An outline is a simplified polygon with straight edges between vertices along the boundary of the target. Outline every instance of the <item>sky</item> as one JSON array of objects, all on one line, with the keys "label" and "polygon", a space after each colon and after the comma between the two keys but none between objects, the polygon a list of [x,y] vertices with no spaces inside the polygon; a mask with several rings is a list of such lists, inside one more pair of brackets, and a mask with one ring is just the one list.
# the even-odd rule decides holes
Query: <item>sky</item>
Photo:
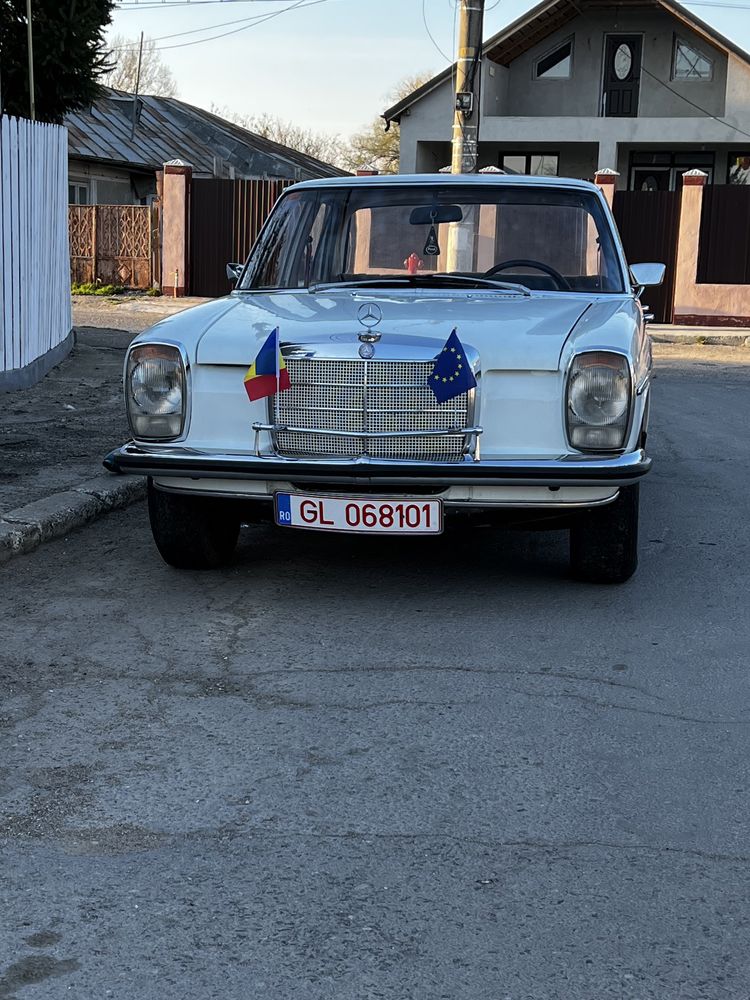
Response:
[{"label": "sky", "polygon": [[[175,75],[180,99],[207,108],[213,105],[246,114],[270,113],[310,129],[346,136],[365,125],[391,104],[390,91],[403,78],[427,71],[437,73],[450,63],[454,47],[456,0],[186,0],[120,0],[109,32],[136,39],[141,31],[158,41],[161,56]],[[750,51],[750,0],[704,0],[686,6],[740,46]],[[485,39],[535,5],[537,0],[486,0]],[[212,30],[165,37],[220,25]]]}]

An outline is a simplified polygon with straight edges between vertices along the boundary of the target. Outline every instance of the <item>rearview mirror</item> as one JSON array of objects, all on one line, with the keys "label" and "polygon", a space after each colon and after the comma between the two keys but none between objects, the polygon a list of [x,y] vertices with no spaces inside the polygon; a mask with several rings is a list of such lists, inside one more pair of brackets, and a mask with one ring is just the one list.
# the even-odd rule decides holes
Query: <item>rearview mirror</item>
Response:
[{"label": "rearview mirror", "polygon": [[453,222],[460,222],[464,215],[459,205],[436,205],[420,206],[413,209],[410,215],[410,224],[415,225],[431,225]]},{"label": "rearview mirror", "polygon": [[226,266],[226,274],[230,282],[235,283],[238,281],[244,268],[244,264],[240,263],[228,263]]},{"label": "rearview mirror", "polygon": [[631,265],[630,270],[634,285],[640,288],[658,286],[663,283],[666,268],[664,264],[658,263],[643,263]]}]

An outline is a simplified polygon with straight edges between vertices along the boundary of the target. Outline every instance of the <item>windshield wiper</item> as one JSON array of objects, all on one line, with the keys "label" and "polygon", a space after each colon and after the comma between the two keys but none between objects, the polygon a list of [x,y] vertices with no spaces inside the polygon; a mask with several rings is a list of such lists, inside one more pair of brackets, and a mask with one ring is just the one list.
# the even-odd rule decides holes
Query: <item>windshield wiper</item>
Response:
[{"label": "windshield wiper", "polygon": [[487,277],[458,275],[446,273],[429,272],[425,274],[385,276],[381,278],[352,279],[343,281],[321,282],[310,285],[307,289],[312,293],[336,288],[359,287],[384,287],[404,285],[413,287],[423,282],[429,285],[438,286],[444,284],[472,285],[476,287],[485,287],[501,291],[528,296],[532,294],[529,288],[519,283],[508,282]]},{"label": "windshield wiper", "polygon": [[460,275],[449,273],[430,272],[413,276],[418,279],[426,279],[431,283],[437,284],[443,281],[461,283],[466,283],[507,291],[526,296],[531,296],[531,290],[526,286],[520,283],[510,282],[489,277]]},{"label": "windshield wiper", "polygon": [[323,290],[338,288],[373,286],[373,285],[382,287],[392,285],[409,284],[411,279],[407,276],[394,275],[381,278],[355,279],[338,281],[320,282],[314,283],[308,286],[308,291],[314,293]]}]

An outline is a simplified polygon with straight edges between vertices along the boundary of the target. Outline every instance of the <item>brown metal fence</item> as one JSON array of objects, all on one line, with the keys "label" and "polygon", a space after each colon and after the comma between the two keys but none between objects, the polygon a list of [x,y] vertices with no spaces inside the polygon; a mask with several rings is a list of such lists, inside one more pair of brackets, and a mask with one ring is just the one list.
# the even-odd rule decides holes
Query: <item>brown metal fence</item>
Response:
[{"label": "brown metal fence", "polygon": [[613,210],[628,261],[633,264],[641,262],[657,262],[666,264],[666,275],[662,287],[647,289],[644,299],[658,323],[671,323],[673,318],[674,292],[680,210],[680,192],[658,191],[617,191],[614,198]]},{"label": "brown metal fence", "polygon": [[226,264],[230,262],[244,262],[263,224],[279,195],[292,182],[280,180],[252,180],[194,179],[192,183],[190,219],[190,294],[201,296],[219,296],[227,294],[232,287],[226,276]]},{"label": "brown metal fence", "polygon": [[158,249],[158,218],[156,209],[148,206],[116,205],[94,205],[90,206],[69,206],[69,227],[71,270],[71,281],[77,283],[95,282],[103,284],[121,285],[134,289],[148,289],[153,283],[154,275],[158,273],[155,262]]},{"label": "brown metal fence", "polygon": [[697,272],[697,283],[720,284],[750,284],[750,186],[714,185],[704,187]]}]

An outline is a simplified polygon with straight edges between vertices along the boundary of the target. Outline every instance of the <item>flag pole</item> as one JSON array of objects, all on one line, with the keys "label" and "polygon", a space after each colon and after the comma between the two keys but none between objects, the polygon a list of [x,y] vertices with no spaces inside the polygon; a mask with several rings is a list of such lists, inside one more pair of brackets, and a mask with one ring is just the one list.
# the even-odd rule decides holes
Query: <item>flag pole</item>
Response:
[{"label": "flag pole", "polygon": [[276,395],[278,396],[280,384],[280,333],[278,325],[275,331],[275,347],[276,349],[275,353],[276,375]]}]

